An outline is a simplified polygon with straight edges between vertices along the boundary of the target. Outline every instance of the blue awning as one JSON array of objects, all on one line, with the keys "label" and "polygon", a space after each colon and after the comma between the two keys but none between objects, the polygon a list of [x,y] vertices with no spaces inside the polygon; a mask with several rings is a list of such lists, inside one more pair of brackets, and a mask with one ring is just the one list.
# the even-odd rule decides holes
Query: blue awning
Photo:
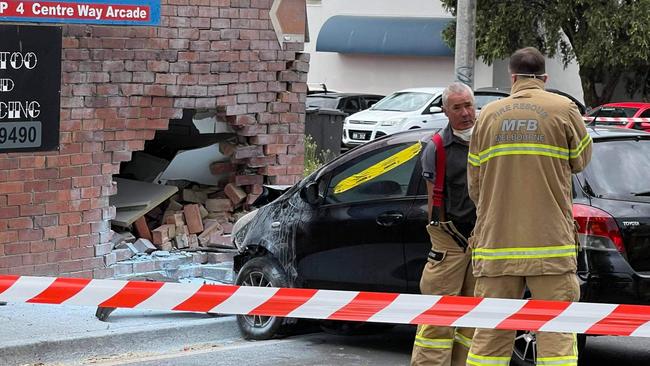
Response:
[{"label": "blue awning", "polygon": [[453,51],[442,41],[442,32],[452,18],[391,17],[353,16],[338,15],[330,18],[324,23],[318,35],[316,51],[346,53],[421,56],[453,56]]}]

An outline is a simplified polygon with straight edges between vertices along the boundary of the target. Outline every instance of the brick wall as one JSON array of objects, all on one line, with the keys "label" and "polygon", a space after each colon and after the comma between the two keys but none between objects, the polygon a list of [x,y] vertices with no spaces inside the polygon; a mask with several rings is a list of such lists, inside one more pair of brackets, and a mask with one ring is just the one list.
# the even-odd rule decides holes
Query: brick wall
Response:
[{"label": "brick wall", "polygon": [[215,110],[238,131],[239,143],[233,155],[233,182],[248,190],[251,200],[262,191],[262,183],[291,184],[300,180],[303,167],[304,104],[309,55],[301,52],[303,44],[286,44],[282,50],[268,18],[272,0],[163,0],[161,27],[66,25],[63,31],[60,152],[0,154],[0,274],[43,275],[60,275],[102,278],[112,276],[111,270],[104,267],[103,255],[110,252],[110,220],[115,213],[107,198],[117,191],[111,176],[118,172],[121,162],[131,160],[131,152],[143,149],[145,141],[153,138],[157,129],[166,129],[170,118],[181,118],[183,109],[203,108]]}]

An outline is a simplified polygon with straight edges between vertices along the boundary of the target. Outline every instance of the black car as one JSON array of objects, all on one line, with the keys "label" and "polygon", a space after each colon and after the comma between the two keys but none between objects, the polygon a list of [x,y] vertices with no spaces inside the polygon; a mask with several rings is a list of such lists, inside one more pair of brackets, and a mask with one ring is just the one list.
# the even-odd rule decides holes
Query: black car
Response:
[{"label": "black car", "polygon": [[350,115],[369,108],[385,96],[373,94],[328,92],[326,93],[311,94],[306,97],[306,108],[314,108],[335,109],[347,114]]},{"label": "black car", "polygon": [[[427,201],[425,184],[421,177],[418,146],[420,141],[429,139],[434,130],[419,129],[389,135],[360,146],[337,158],[292,187],[277,199],[239,220],[232,234],[239,251],[234,262],[234,269],[238,274],[236,283],[242,285],[410,293],[418,293],[421,273],[430,245],[425,228],[427,217]],[[574,216],[579,226],[580,240],[578,276],[581,284],[581,301],[635,304],[650,304],[650,134],[633,130],[596,127],[587,129],[594,140],[592,161],[583,172],[573,176]],[[239,325],[246,338],[261,339],[270,338],[291,320],[271,317],[238,316]],[[526,333],[518,338],[516,355],[529,360],[534,334]],[[400,152],[408,157],[391,169],[381,163]]]}]

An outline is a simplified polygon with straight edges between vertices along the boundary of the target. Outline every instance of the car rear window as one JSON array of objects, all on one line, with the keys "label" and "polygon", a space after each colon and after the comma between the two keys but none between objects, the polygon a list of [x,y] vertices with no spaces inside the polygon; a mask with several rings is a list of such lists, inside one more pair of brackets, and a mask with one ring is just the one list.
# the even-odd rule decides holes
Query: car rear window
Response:
[{"label": "car rear window", "polygon": [[635,115],[639,108],[625,107],[601,107],[596,109],[589,113],[589,116],[596,117],[595,125],[610,125],[625,124],[624,120],[619,122],[597,120],[600,117],[629,118]]},{"label": "car rear window", "polygon": [[314,97],[307,97],[306,99],[306,103],[307,107],[314,107],[321,108],[336,109],[338,105],[338,99],[336,98]]},{"label": "car rear window", "polygon": [[607,140],[595,142],[593,146],[592,160],[584,171],[584,175],[590,188],[597,197],[619,197],[624,199],[636,196],[650,196],[650,139],[622,139],[620,140]]}]

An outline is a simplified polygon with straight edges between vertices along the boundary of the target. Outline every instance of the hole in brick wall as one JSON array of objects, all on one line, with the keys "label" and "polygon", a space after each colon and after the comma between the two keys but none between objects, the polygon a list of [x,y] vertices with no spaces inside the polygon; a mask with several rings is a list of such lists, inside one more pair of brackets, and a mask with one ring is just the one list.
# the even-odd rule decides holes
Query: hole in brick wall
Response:
[{"label": "hole in brick wall", "polygon": [[110,204],[116,207],[116,217],[112,221],[112,228],[116,233],[114,243],[116,247],[123,246],[140,238],[153,242],[151,246],[141,246],[145,252],[156,250],[193,250],[211,246],[219,248],[231,247],[229,235],[233,223],[238,216],[242,215],[246,194],[243,190],[229,183],[237,168],[230,159],[237,136],[227,122],[218,120],[216,111],[191,110],[186,109],[181,119],[170,120],[168,129],[156,132],[154,139],[146,142],[143,151],[133,152],[131,161],[121,163],[120,172],[112,178],[117,184],[117,193],[110,197]]}]

